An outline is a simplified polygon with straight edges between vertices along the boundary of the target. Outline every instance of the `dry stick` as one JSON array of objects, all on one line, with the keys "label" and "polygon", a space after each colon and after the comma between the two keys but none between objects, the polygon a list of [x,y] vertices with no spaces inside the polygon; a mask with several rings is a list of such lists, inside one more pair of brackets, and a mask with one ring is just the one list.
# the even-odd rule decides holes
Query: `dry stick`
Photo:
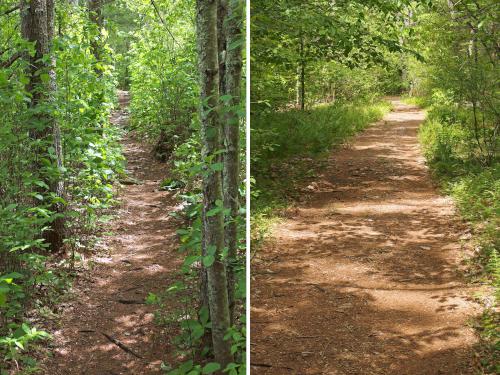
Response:
[{"label": "dry stick", "polygon": [[103,332],[101,332],[107,339],[120,348],[126,352],[127,352],[140,359],[143,359],[143,357],[139,355],[120,341],[107,334]]},{"label": "dry stick", "polygon": [[251,363],[251,366],[261,367],[265,367],[270,368],[273,366],[268,364],[262,363]]},{"label": "dry stick", "polygon": [[145,304],[145,302],[140,300],[129,300],[123,299],[119,299],[116,301],[122,304]]},{"label": "dry stick", "polygon": [[251,366],[260,367],[273,368],[271,367],[278,368],[291,370],[295,370],[294,369],[289,367],[283,366],[274,366],[269,364],[263,363],[253,363],[251,362],[250,364]]}]

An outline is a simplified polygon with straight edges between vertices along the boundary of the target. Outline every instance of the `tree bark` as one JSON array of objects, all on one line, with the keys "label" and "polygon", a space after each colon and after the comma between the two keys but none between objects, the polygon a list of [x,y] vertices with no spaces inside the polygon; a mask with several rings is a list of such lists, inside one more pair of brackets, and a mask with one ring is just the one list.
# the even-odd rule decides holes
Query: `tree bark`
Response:
[{"label": "tree bark", "polygon": [[[99,34],[99,38],[92,38],[91,44],[92,52],[97,62],[100,62],[102,57],[101,54],[101,45],[100,40],[101,30],[104,24],[104,19],[102,14],[102,10],[103,0],[89,0],[88,5],[89,17],[92,23],[96,25]],[[102,75],[102,71],[99,69],[95,69],[98,76]]]},{"label": "tree bark", "polygon": [[217,30],[217,0],[197,0],[196,4],[197,20],[197,40],[201,95],[201,110],[202,142],[203,146],[202,157],[206,165],[203,175],[203,231],[204,249],[209,254],[213,252],[215,259],[211,265],[206,268],[207,278],[208,296],[212,326],[212,341],[215,359],[224,369],[233,359],[230,349],[230,342],[223,339],[230,325],[228,298],[226,266],[221,256],[224,246],[224,224],[223,212],[217,209],[223,203],[222,184],[222,176],[220,172],[214,170],[209,166],[222,161],[219,152],[222,148],[222,125],[219,114],[219,72]]},{"label": "tree bark", "polygon": [[[47,144],[50,140],[55,150],[55,163],[58,170],[57,177],[53,178],[42,176],[49,188],[50,192],[59,198],[64,198],[64,183],[61,174],[63,163],[63,157],[60,126],[44,107],[53,100],[56,88],[55,62],[52,56],[49,60],[43,58],[51,54],[51,45],[54,34],[54,0],[23,0],[21,4],[21,32],[24,39],[35,43],[35,56],[29,57],[30,65],[28,73],[29,79],[27,90],[32,94],[31,109],[42,108],[33,117],[34,122],[29,135],[41,145],[36,151],[37,157],[34,167],[34,171],[38,172],[43,169],[41,163],[38,159],[39,156],[47,156],[49,152]],[[64,216],[64,205],[58,202],[51,206],[51,210],[55,212],[55,216],[50,225],[50,229],[44,233],[44,237],[53,252],[59,251],[63,245],[65,221]],[[44,77],[49,77],[45,81]]]},{"label": "tree bark", "polygon": [[300,46],[299,53],[300,59],[298,69],[298,75],[297,96],[297,100],[299,106],[300,104],[300,108],[303,112],[305,108],[305,64],[306,64],[305,60],[304,41],[302,35],[300,38]]},{"label": "tree bark", "polygon": [[224,139],[226,151],[224,155],[223,183],[224,189],[224,207],[229,210],[229,216],[225,226],[225,243],[228,250],[229,265],[228,270],[228,291],[231,325],[234,325],[235,295],[235,286],[236,282],[234,268],[236,261],[238,246],[238,225],[237,220],[239,213],[239,182],[240,167],[239,156],[240,142],[238,109],[241,101],[242,48],[241,40],[243,36],[241,30],[241,24],[243,16],[243,2],[239,0],[229,0],[227,6],[227,17],[224,25],[226,41],[225,64],[225,90],[224,94],[230,97],[227,103],[230,107],[225,111],[224,120]]}]

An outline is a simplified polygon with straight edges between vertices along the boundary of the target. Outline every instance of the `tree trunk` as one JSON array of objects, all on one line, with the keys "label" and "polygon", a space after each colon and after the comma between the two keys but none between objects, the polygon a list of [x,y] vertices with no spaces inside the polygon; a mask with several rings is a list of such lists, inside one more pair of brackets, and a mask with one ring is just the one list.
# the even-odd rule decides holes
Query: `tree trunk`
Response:
[{"label": "tree trunk", "polygon": [[300,58],[298,70],[298,88],[297,86],[298,92],[298,99],[300,106],[300,108],[303,112],[305,108],[305,62],[304,41],[301,35],[300,42],[300,50],[299,52]]},{"label": "tree trunk", "polygon": [[203,175],[203,235],[205,251],[209,254],[213,253],[215,259],[211,265],[207,267],[207,277],[208,295],[212,328],[212,342],[216,362],[220,363],[223,369],[233,360],[230,350],[230,342],[223,339],[230,325],[226,268],[225,261],[220,257],[224,247],[224,220],[222,210],[218,209],[223,202],[222,185],[222,176],[220,172],[214,170],[209,166],[222,161],[220,155],[216,153],[222,149],[222,124],[220,120],[218,108],[219,104],[219,88],[217,26],[217,0],[197,0],[196,6],[197,16],[197,40],[201,95],[201,117],[203,150],[202,155],[204,161],[208,164],[205,168]]},{"label": "tree trunk", "polygon": [[[50,178],[46,176],[42,176],[49,188],[51,193],[60,198],[64,198],[64,182],[60,175],[63,165],[61,134],[59,125],[43,106],[53,100],[56,87],[56,79],[54,67],[55,63],[54,59],[45,60],[41,58],[50,54],[51,44],[54,34],[54,0],[24,0],[21,4],[21,31],[23,38],[31,42],[35,42],[35,55],[30,58],[30,67],[28,73],[29,79],[27,90],[32,94],[31,108],[36,109],[39,105],[42,109],[33,116],[34,125],[30,130],[30,136],[40,144],[36,152],[36,156],[44,157],[48,155],[48,144],[50,140],[55,151],[55,163],[59,172],[56,178]],[[44,237],[53,252],[60,250],[63,244],[64,234],[64,205],[59,202],[52,205],[51,209],[56,214],[50,225],[50,229],[44,233]],[[41,162],[37,160],[34,166],[34,171],[43,170]]]},{"label": "tree trunk", "polygon": [[230,97],[227,103],[229,107],[224,116],[224,139],[226,151],[224,155],[223,183],[224,189],[224,207],[229,210],[229,217],[225,227],[225,243],[228,250],[229,265],[228,270],[228,291],[231,326],[234,322],[235,296],[235,276],[234,267],[236,263],[238,244],[237,220],[239,213],[239,179],[240,169],[239,156],[240,142],[238,109],[240,104],[242,63],[242,38],[241,25],[243,17],[243,2],[239,0],[229,0],[227,10],[227,18],[224,26],[226,39],[225,68],[225,90],[224,94]]},{"label": "tree trunk", "polygon": [[300,104],[300,108],[303,112],[305,109],[305,61],[303,60],[301,60],[300,73],[300,85],[301,93],[300,97],[301,101]]},{"label": "tree trunk", "polygon": [[[101,30],[104,24],[104,20],[102,14],[102,6],[103,0],[89,0],[88,5],[89,17],[92,23],[96,25],[99,34],[99,38],[92,38],[91,44],[92,52],[97,62],[101,61],[101,47],[100,40]],[[99,76],[102,75],[102,70],[95,68],[96,72]]]}]

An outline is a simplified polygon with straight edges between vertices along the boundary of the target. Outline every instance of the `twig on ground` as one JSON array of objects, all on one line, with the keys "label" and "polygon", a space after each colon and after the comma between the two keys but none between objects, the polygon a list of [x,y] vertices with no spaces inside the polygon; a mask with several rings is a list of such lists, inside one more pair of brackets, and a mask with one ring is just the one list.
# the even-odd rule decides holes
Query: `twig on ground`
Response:
[{"label": "twig on ground", "polygon": [[122,299],[118,299],[117,302],[124,304],[145,304],[145,302],[140,300],[130,300]]},{"label": "twig on ground", "polygon": [[140,359],[143,359],[143,357],[136,353],[135,352],[120,341],[107,334],[103,332],[101,332],[109,341],[116,345],[123,350],[128,353]]}]

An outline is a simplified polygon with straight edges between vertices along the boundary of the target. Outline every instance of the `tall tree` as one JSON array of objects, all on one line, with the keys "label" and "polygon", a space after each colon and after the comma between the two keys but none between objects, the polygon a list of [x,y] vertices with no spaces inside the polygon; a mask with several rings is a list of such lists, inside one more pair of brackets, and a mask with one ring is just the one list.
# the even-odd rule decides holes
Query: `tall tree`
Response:
[{"label": "tall tree", "polygon": [[[56,91],[55,61],[51,55],[51,46],[54,35],[54,0],[23,0],[21,4],[21,32],[24,39],[34,43],[35,49],[35,54],[29,58],[30,63],[28,73],[29,81],[26,87],[32,98],[30,106],[33,114],[33,119],[30,129],[30,136],[35,140],[38,147],[36,151],[38,159],[33,172],[45,171],[42,177],[52,196],[51,199],[56,202],[50,207],[55,213],[49,230],[45,232],[44,236],[52,251],[57,251],[63,246],[64,232],[64,205],[60,202],[64,196],[64,183],[61,174],[63,166],[63,156],[60,127],[48,109]],[[55,159],[55,173],[47,171],[43,166],[42,158]],[[49,151],[54,148],[53,154]]]},{"label": "tall tree", "polygon": [[228,270],[228,290],[231,324],[234,324],[235,292],[235,276],[234,267],[236,260],[238,245],[238,227],[237,218],[239,214],[239,185],[240,165],[239,160],[240,142],[238,109],[240,105],[241,97],[242,49],[244,39],[242,33],[243,6],[244,2],[240,0],[228,0],[226,4],[226,15],[223,25],[225,44],[224,62],[225,66],[223,90],[223,95],[227,97],[224,115],[224,142],[226,151],[223,158],[224,164],[223,171],[224,207],[229,210],[229,217],[225,227],[225,243],[228,250],[229,265]]},{"label": "tall tree", "polygon": [[203,207],[202,211],[203,229],[203,246],[207,261],[203,262],[206,266],[208,296],[212,326],[212,341],[215,359],[224,369],[233,359],[230,348],[230,342],[223,339],[230,325],[230,321],[226,267],[225,261],[222,257],[224,246],[224,219],[221,207],[223,203],[222,184],[222,176],[218,168],[212,168],[222,162],[220,152],[222,148],[222,124],[219,113],[219,70],[217,24],[217,0],[197,0],[196,5],[197,42],[200,78],[202,141],[203,147],[202,156],[206,165],[203,176]]}]

